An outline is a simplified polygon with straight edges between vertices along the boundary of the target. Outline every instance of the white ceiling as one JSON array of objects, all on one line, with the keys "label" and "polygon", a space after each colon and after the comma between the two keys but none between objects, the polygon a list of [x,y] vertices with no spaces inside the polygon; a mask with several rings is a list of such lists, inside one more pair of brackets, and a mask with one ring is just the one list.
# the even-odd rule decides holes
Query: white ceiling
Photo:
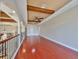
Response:
[{"label": "white ceiling", "polygon": [[2,0],[3,3],[12,9],[16,10],[16,3],[15,5],[16,1],[17,0]]},{"label": "white ceiling", "polygon": [[42,17],[45,18],[49,16],[49,14],[42,13],[38,12],[28,11],[29,18],[27,19],[32,20],[34,20],[36,16],[37,17],[42,18]]},{"label": "white ceiling", "polygon": [[[47,9],[49,9],[57,11],[58,10],[72,0],[28,0],[28,3],[28,4],[33,6],[42,7],[40,8],[45,7]],[[20,20],[25,20],[23,21],[27,23],[27,9],[26,10],[27,6],[25,5],[27,5],[26,1],[27,2],[26,0],[0,0],[1,1],[6,5],[12,9],[14,9],[17,13],[19,17]],[[38,12],[28,11],[29,14],[28,15],[29,15],[28,20],[30,20],[34,19],[35,15],[36,16],[40,18],[41,17],[45,18],[51,15],[49,14],[40,13]]]},{"label": "white ceiling", "polygon": [[3,3],[10,8],[16,11],[17,14],[19,18],[19,20],[23,20],[24,23],[27,23],[27,16],[26,5],[26,3],[27,5],[26,0],[1,0],[0,4],[2,2]]},{"label": "white ceiling", "polygon": [[66,4],[70,1],[72,0],[28,0],[28,4],[31,5],[39,7],[44,7],[48,9],[55,10],[57,10]]},{"label": "white ceiling", "polygon": [[[28,5],[30,5],[42,8],[43,6],[43,8],[57,11],[58,10],[71,1],[72,0],[28,0]],[[29,19],[28,17],[29,20],[33,20],[35,16],[39,18],[41,17],[46,18],[52,14],[39,13],[39,12],[28,11],[29,15]]]}]

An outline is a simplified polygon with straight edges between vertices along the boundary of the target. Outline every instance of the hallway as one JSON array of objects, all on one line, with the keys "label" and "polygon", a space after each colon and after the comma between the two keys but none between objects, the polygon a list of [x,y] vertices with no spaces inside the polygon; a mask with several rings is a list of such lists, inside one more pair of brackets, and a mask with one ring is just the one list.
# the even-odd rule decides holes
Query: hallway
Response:
[{"label": "hallway", "polygon": [[78,59],[78,0],[0,0],[0,32],[0,59]]},{"label": "hallway", "polygon": [[[67,48],[62,46],[50,41],[45,38],[38,36],[32,36],[25,38],[25,39],[21,47],[20,48],[20,49],[16,57],[14,58],[17,59],[77,59],[77,52],[75,52]],[[27,40],[26,41],[26,39],[27,39]],[[31,43],[31,44],[30,45],[30,43]]]}]

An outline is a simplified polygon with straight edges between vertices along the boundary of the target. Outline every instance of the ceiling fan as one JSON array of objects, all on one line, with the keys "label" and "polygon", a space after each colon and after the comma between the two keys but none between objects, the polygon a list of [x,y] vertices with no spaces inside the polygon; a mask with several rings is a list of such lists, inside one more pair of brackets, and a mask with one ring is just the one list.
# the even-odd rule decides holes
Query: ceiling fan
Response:
[{"label": "ceiling fan", "polygon": [[36,15],[34,20],[38,22],[41,22],[41,19],[45,19],[42,17],[36,17]]},{"label": "ceiling fan", "polygon": [[41,22],[41,19],[45,19],[43,17],[39,17],[41,18],[35,16],[33,20],[27,20],[30,22]]}]

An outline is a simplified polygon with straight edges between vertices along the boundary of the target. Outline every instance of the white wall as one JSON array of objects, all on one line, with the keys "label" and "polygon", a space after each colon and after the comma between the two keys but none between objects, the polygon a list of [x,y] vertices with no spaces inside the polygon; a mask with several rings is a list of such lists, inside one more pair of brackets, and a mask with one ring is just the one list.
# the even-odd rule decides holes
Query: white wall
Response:
[{"label": "white wall", "polygon": [[27,36],[34,36],[39,35],[39,27],[40,26],[36,25],[31,24],[33,25],[28,24],[27,27]]},{"label": "white wall", "polygon": [[40,25],[40,35],[50,39],[50,40],[60,43],[58,44],[63,44],[63,45],[71,48],[75,50],[77,50],[78,49],[77,44],[78,43],[77,36],[77,12],[78,14],[77,10],[77,6],[75,6],[75,7],[67,11],[60,15],[56,16],[56,17],[49,20],[50,21],[45,22]]},{"label": "white wall", "polygon": [[19,19],[23,21],[24,25],[27,25],[27,6],[26,6],[27,4],[27,0],[15,0],[15,4],[17,9],[17,12]]}]

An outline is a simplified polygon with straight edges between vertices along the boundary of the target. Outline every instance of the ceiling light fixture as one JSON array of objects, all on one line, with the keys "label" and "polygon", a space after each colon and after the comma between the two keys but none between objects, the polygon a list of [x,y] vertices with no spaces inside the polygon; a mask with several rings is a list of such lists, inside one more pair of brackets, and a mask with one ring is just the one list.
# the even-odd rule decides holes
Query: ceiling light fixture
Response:
[{"label": "ceiling light fixture", "polygon": [[14,9],[12,12],[15,13]]},{"label": "ceiling light fixture", "polygon": [[45,8],[43,5],[41,8]]},{"label": "ceiling light fixture", "polygon": [[42,5],[41,3],[41,8],[46,8],[47,6],[47,4],[43,3]]}]

